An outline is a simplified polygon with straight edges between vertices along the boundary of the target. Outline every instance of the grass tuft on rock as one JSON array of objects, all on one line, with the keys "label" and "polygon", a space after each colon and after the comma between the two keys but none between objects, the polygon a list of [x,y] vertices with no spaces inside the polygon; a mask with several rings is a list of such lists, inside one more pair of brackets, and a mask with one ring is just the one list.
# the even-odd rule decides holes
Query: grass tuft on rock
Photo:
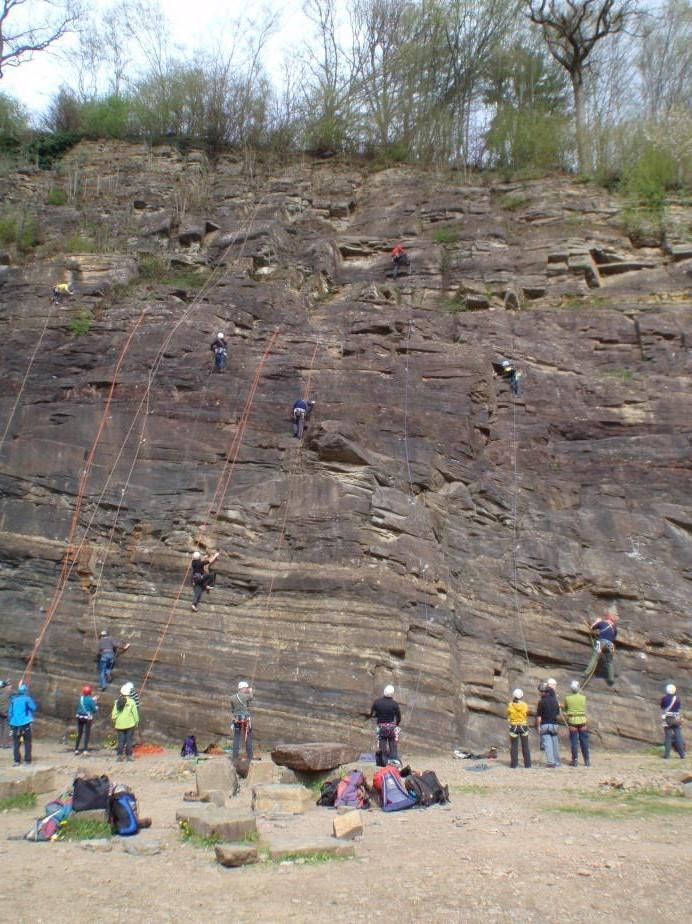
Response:
[{"label": "grass tuft on rock", "polygon": [[188,822],[181,820],[179,824],[181,839],[184,843],[205,849],[210,849],[223,842],[218,836],[204,837],[194,832]]},{"label": "grass tuft on rock", "polygon": [[2,799],[0,801],[0,812],[12,810],[29,810],[34,808],[37,802],[37,797],[36,793],[22,793]]},{"label": "grass tuft on rock", "polygon": [[104,821],[80,817],[80,813],[72,813],[61,827],[61,838],[67,840],[85,840],[111,838],[111,830],[110,825],[105,819]]}]

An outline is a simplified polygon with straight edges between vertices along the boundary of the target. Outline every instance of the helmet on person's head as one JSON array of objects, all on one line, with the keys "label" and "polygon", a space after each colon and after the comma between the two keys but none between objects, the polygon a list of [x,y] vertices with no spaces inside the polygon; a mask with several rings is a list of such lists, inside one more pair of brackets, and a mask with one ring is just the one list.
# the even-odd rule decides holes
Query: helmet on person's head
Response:
[{"label": "helmet on person's head", "polygon": [[20,683],[17,689],[18,689],[18,693],[23,693],[27,692],[28,688],[27,684],[25,683]]},{"label": "helmet on person's head", "polygon": [[249,689],[249,683],[246,681],[240,681],[238,684],[238,690],[242,690]]},{"label": "helmet on person's head", "polygon": [[394,696],[394,685],[389,684],[384,687],[383,694],[386,697],[390,698]]},{"label": "helmet on person's head", "polygon": [[93,690],[92,686],[87,684],[82,687],[81,692],[82,695],[91,695]]},{"label": "helmet on person's head", "polygon": [[549,678],[546,682],[548,687],[549,687],[554,690],[557,688],[557,681],[553,678]]},{"label": "helmet on person's head", "polygon": [[100,637],[106,637],[108,634],[108,630],[101,630],[100,635]]},{"label": "helmet on person's head", "polygon": [[513,691],[513,698],[519,700],[523,698],[524,694],[522,689],[518,688]]},{"label": "helmet on person's head", "polygon": [[121,687],[120,692],[122,695],[127,696],[131,695],[134,691],[134,686],[132,682],[127,682]]},{"label": "helmet on person's head", "polygon": [[223,331],[221,331],[217,333],[218,340],[219,339],[225,339],[225,336]]},{"label": "helmet on person's head", "polygon": [[580,687],[580,682],[577,680],[572,680],[570,684],[570,686],[571,690],[575,692],[579,691]]},{"label": "helmet on person's head", "polygon": [[666,693],[670,695],[675,695],[676,691],[676,687],[675,685],[671,683],[666,686]]},{"label": "helmet on person's head", "polygon": [[192,557],[195,560],[200,560],[201,558],[201,553],[198,551],[194,551]]},{"label": "helmet on person's head", "polygon": [[501,361],[501,366],[504,367],[509,367],[511,364],[509,360],[505,359]]}]

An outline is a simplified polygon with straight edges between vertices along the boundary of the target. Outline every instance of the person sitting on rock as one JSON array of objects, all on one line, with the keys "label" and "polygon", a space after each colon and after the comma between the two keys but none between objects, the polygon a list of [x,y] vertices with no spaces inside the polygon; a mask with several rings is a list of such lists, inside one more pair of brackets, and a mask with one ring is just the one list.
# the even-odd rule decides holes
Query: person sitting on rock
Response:
[{"label": "person sitting on rock", "polygon": [[107,630],[103,630],[100,634],[98,642],[97,661],[97,667],[101,692],[105,691],[112,678],[112,671],[118,654],[127,651],[130,646],[118,639],[113,639]]},{"label": "person sitting on rock", "polygon": [[198,550],[193,553],[191,566],[192,574],[193,598],[192,611],[196,612],[204,591],[209,592],[214,585],[216,580],[216,572],[209,570],[210,566],[218,559],[220,553],[216,552],[204,558]]},{"label": "person sitting on rock", "polygon": [[376,755],[377,765],[383,767],[390,763],[399,763],[398,744],[400,731],[401,715],[400,707],[394,698],[394,688],[391,684],[386,686],[383,691],[383,696],[375,700],[371,707],[370,716],[376,718],[377,724],[376,732],[377,738],[377,750]]},{"label": "person sitting on rock", "polygon": [[228,354],[228,348],[224,333],[220,330],[211,345],[210,349],[214,354],[215,372],[220,373],[225,369],[226,362]]},{"label": "person sitting on rock", "polygon": [[514,396],[519,396],[521,392],[521,385],[520,380],[522,375],[509,360],[504,359],[499,362],[492,362],[493,369],[496,375],[506,381],[510,386],[511,391]]},{"label": "person sitting on rock", "polygon": [[52,302],[59,305],[64,300],[74,295],[74,293],[69,283],[57,283],[52,290]]},{"label": "person sitting on rock", "polygon": [[251,761],[253,757],[252,724],[249,706],[253,698],[253,692],[248,682],[240,681],[236,692],[231,699],[233,738],[233,746],[232,755],[234,760],[239,758],[242,739],[244,741],[247,759]]},{"label": "person sitting on rock", "polygon": [[591,677],[595,672],[602,656],[606,667],[606,679],[609,686],[614,686],[614,663],[615,641],[617,637],[617,629],[616,624],[618,620],[618,615],[608,613],[601,619],[596,621],[591,625],[590,630],[593,637],[593,654],[583,674],[585,680]]},{"label": "person sitting on rock", "polygon": [[531,768],[531,759],[529,741],[528,712],[528,706],[523,700],[524,693],[522,689],[518,688],[513,691],[512,699],[507,708],[507,718],[509,726],[510,746],[510,768],[518,768],[519,758],[519,741],[521,741],[523,763],[525,768]]},{"label": "person sitting on rock", "polygon": [[666,686],[665,693],[660,702],[661,715],[664,732],[664,759],[669,759],[672,747],[681,759],[685,758],[685,745],[682,734],[681,721],[681,701],[676,691],[676,686],[671,683]]},{"label": "person sitting on rock", "polygon": [[293,426],[293,436],[299,439],[302,438],[303,432],[316,402],[303,399],[299,399],[294,403],[292,412]]},{"label": "person sitting on rock", "polygon": [[590,766],[589,740],[586,711],[586,698],[581,689],[579,681],[573,680],[570,685],[571,693],[565,696],[564,703],[564,711],[569,733],[571,753],[571,767],[578,767],[578,751],[581,750],[584,766]]},{"label": "person sitting on rock", "polygon": [[410,275],[410,259],[405,247],[401,243],[397,243],[392,249],[391,253],[393,270],[392,271],[393,280],[397,278],[400,268],[406,266]]}]

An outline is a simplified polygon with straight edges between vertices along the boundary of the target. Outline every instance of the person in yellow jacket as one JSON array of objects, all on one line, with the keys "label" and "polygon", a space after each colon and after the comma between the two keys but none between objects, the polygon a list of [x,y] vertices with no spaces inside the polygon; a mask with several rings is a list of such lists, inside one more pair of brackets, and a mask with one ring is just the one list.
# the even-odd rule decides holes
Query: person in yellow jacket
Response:
[{"label": "person in yellow jacket", "polygon": [[129,762],[133,760],[132,754],[135,730],[139,723],[139,712],[137,704],[132,694],[132,684],[125,684],[120,691],[120,695],[113,705],[111,716],[114,727],[118,734],[117,753],[117,761],[122,761],[126,758]]},{"label": "person in yellow jacket", "polygon": [[59,305],[62,301],[64,299],[71,297],[74,293],[69,283],[58,283],[53,287],[52,294],[52,302]]},{"label": "person in yellow jacket", "polygon": [[513,698],[507,707],[507,719],[509,725],[511,768],[518,768],[518,761],[519,741],[521,741],[522,756],[525,768],[531,768],[531,760],[529,742],[528,711],[528,706],[523,700],[524,695],[522,689],[515,689],[512,694]]},{"label": "person in yellow jacket", "polygon": [[564,697],[564,711],[568,727],[571,751],[571,767],[578,767],[578,748],[581,749],[584,766],[590,766],[589,738],[586,711],[586,696],[580,692],[580,682],[574,679],[570,686],[572,692]]}]

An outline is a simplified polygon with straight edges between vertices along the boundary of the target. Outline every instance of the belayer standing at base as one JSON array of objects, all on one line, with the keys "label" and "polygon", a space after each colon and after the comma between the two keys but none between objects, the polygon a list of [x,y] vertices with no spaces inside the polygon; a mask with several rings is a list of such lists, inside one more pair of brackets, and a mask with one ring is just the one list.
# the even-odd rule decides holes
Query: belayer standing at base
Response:
[{"label": "belayer standing at base", "polygon": [[215,585],[216,577],[216,572],[209,570],[210,566],[218,559],[220,553],[218,551],[204,558],[199,551],[194,551],[192,558],[191,569],[192,573],[191,577],[193,589],[193,596],[192,611],[196,612],[204,591],[209,591]]},{"label": "belayer standing at base", "polygon": [[298,399],[294,404],[292,409],[293,431],[293,436],[299,439],[301,439],[311,413],[316,402],[303,399]]},{"label": "belayer standing at base", "polygon": [[32,763],[32,724],[37,705],[29,693],[27,683],[20,683],[15,694],[9,699],[8,722],[12,732],[14,765],[18,767],[21,763],[21,743],[24,743],[24,761],[27,765]]},{"label": "belayer standing at base", "polygon": [[552,769],[560,766],[558,718],[560,710],[558,701],[554,691],[547,683],[541,683],[538,688],[541,695],[537,708],[536,725],[543,747],[546,762],[545,767]]},{"label": "belayer standing at base", "polygon": [[393,685],[386,685],[383,691],[383,696],[375,700],[371,707],[370,716],[376,718],[377,724],[376,730],[377,742],[376,762],[378,766],[384,767],[389,763],[399,763],[398,744],[400,730],[401,716],[400,708],[394,697],[394,689]]},{"label": "belayer standing at base", "polygon": [[606,668],[606,681],[609,686],[613,686],[615,681],[614,676],[614,665],[615,641],[617,637],[617,626],[618,616],[608,612],[603,618],[594,622],[590,628],[593,639],[593,654],[583,674],[585,679],[590,678],[595,672],[602,657]]},{"label": "belayer standing at base", "polygon": [[247,759],[252,761],[253,755],[252,722],[249,708],[253,698],[253,692],[248,682],[240,681],[236,692],[231,699],[233,734],[234,732],[232,755],[234,759],[238,758],[240,753],[241,741],[244,741]]},{"label": "belayer standing at base", "polygon": [[568,725],[571,753],[571,767],[577,767],[579,751],[581,749],[584,766],[590,766],[589,735],[587,724],[586,703],[586,696],[581,692],[579,681],[573,680],[570,685],[571,693],[566,695],[564,701],[564,713]]},{"label": "belayer standing at base", "polygon": [[114,703],[111,714],[111,718],[118,737],[117,746],[117,761],[133,761],[134,736],[135,730],[139,724],[139,711],[136,703],[131,694],[131,684],[125,684],[120,691],[120,695]]},{"label": "belayer standing at base", "polygon": [[93,691],[91,685],[84,685],[81,690],[81,694],[76,706],[77,734],[74,755],[82,754],[89,755],[89,742],[92,724],[98,709],[98,697],[92,696]]},{"label": "belayer standing at base", "polygon": [[211,345],[210,348],[214,355],[215,372],[220,373],[225,369],[228,353],[228,348],[224,333],[220,330]]},{"label": "belayer standing at base", "polygon": [[685,756],[685,743],[682,735],[681,718],[681,699],[677,694],[675,684],[667,684],[665,694],[660,701],[661,715],[664,732],[664,759],[669,759],[673,748],[682,760]]},{"label": "belayer standing at base", "polygon": [[523,701],[524,691],[518,688],[513,691],[512,700],[507,707],[507,718],[509,727],[510,745],[510,768],[518,768],[519,758],[519,742],[521,742],[522,756],[525,769],[531,767],[531,760],[529,740],[528,713],[528,705]]}]

